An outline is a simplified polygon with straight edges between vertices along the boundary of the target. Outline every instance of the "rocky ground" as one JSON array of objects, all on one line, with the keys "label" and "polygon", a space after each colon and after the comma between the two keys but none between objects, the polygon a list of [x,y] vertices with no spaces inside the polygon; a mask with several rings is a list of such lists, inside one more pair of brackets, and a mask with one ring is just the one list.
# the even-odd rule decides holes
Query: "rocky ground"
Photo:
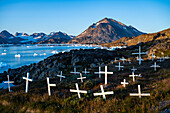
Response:
[{"label": "rocky ground", "polygon": [[[73,50],[69,52],[57,54],[50,57],[36,64],[32,64],[28,66],[24,66],[20,68],[14,69],[9,69],[8,71],[1,74],[1,81],[6,80],[6,74],[8,73],[11,77],[10,79],[15,81],[16,86],[11,88],[13,91],[8,94],[8,89],[0,91],[0,111],[5,112],[69,112],[156,112],[168,110],[170,105],[169,100],[170,102],[170,82],[169,84],[170,76],[170,60],[167,59],[163,62],[157,62],[161,67],[155,71],[150,67],[154,62],[147,60],[148,56],[147,55],[141,56],[146,60],[143,61],[141,66],[139,66],[135,58],[131,53],[133,52],[137,52],[138,44],[132,48],[128,48],[119,50],[112,51],[104,50]],[[103,71],[106,64],[108,67],[108,71],[113,72],[113,75],[108,75],[108,84],[104,85],[104,79],[104,74],[100,79],[94,72],[98,71],[98,65],[101,65]],[[85,67],[90,71],[90,74],[82,75],[87,77],[82,84],[77,78],[80,76],[78,75],[69,74],[71,70],[72,72],[75,65],[78,71],[83,71]],[[100,87],[103,83],[105,91],[114,91],[114,94],[106,96],[107,100],[103,100],[102,97],[94,97],[92,93],[100,92]],[[118,65],[118,62],[113,62],[114,59],[120,57],[131,58],[131,65],[126,61],[124,65],[122,62],[120,63],[125,66],[120,72],[114,65]],[[130,97],[128,93],[137,93],[137,85],[141,85],[142,92],[146,92],[152,95],[149,97],[143,97],[140,99],[137,97]],[[24,93],[25,89],[25,82],[22,78],[28,72],[30,72],[30,78],[34,78],[34,82],[30,82],[29,90],[28,94]],[[75,89],[75,83],[79,83],[79,88],[83,90],[87,90],[89,92],[86,94],[81,94],[82,98],[78,99],[77,93],[72,93],[68,90]],[[134,66],[138,69],[135,73],[143,75],[141,78],[137,77],[135,82],[128,76],[132,73],[130,69]],[[48,75],[50,78],[50,83],[55,83],[57,87],[52,87],[51,90],[52,95],[50,98],[48,95],[46,79]],[[64,79],[60,82],[58,77],[56,75],[61,71],[63,71],[63,75],[67,77]],[[129,85],[125,88],[120,84],[124,79],[129,82]],[[169,102],[163,105],[162,102]],[[143,46],[143,51],[146,48]]]}]

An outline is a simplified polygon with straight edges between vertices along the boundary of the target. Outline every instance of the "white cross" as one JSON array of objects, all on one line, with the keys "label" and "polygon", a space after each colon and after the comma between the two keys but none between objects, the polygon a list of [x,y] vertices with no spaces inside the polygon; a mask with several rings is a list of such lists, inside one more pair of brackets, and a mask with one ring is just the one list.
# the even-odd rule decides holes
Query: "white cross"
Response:
[{"label": "white cross", "polygon": [[160,57],[159,60],[156,61],[162,62],[163,61]]},{"label": "white cross", "polygon": [[49,79],[49,77],[47,77],[47,79],[48,91],[49,96],[51,96],[51,92],[50,87],[53,86],[54,86],[55,88],[56,84],[50,84]]},{"label": "white cross", "polygon": [[139,61],[139,65],[141,65],[141,61],[144,59],[141,59],[141,55],[143,54],[147,54],[147,52],[141,52],[141,47],[139,45],[139,53],[131,53],[135,55],[135,54],[139,54],[139,59],[136,59]]},{"label": "white cross", "polygon": [[165,59],[169,59],[169,58],[168,54],[165,58]]},{"label": "white cross", "polygon": [[137,60],[139,61],[139,65],[141,65],[141,61],[144,61],[144,58],[143,60],[140,56]]},{"label": "white cross", "polygon": [[81,72],[85,74],[91,73],[85,69],[87,68],[84,69],[86,70]]},{"label": "white cross", "polygon": [[72,89],[70,89],[70,92],[77,92],[78,94],[78,98],[82,98],[81,97],[80,93],[87,93],[87,91],[83,90],[79,90],[78,83],[74,84],[76,85],[76,90]]},{"label": "white cross", "polygon": [[113,72],[107,72],[107,66],[105,66],[105,71],[103,71],[95,72],[95,74],[101,73],[99,74],[105,74],[105,84],[107,84],[107,74],[113,74]]},{"label": "white cross", "polygon": [[152,52],[152,60],[153,62],[155,57],[156,57]]},{"label": "white cross", "polygon": [[123,56],[121,60],[120,58],[121,61],[122,59],[123,63],[126,63],[124,61],[126,61],[126,60]]},{"label": "white cross", "polygon": [[24,77],[22,78],[26,80],[26,88],[25,92],[27,93],[28,91],[29,81],[31,81],[32,83],[33,79],[29,79],[29,73],[27,73],[27,77]]},{"label": "white cross", "polygon": [[100,74],[101,70],[101,66],[99,66],[99,72],[94,72],[95,74],[99,74],[99,78],[101,78],[101,72]]},{"label": "white cross", "polygon": [[76,78],[79,79],[81,79],[81,82],[83,82],[83,79],[86,79],[86,77],[82,77],[82,73],[80,73],[80,78]]},{"label": "white cross", "polygon": [[63,80],[61,79],[66,77],[64,76],[62,76],[62,72],[61,70],[61,75],[57,75],[59,78],[60,76],[60,81]]},{"label": "white cross", "polygon": [[165,57],[163,56],[162,58],[164,62],[165,58]]},{"label": "white cross", "polygon": [[128,64],[131,64],[131,61],[128,57],[128,60],[126,60],[130,63]]},{"label": "white cross", "polygon": [[113,94],[115,93],[113,91],[105,92],[104,93],[103,85],[100,85],[101,89],[102,92],[100,93],[93,93],[95,97],[96,96],[103,95],[103,99],[107,100],[106,99],[106,95]]},{"label": "white cross", "polygon": [[149,67],[154,67],[155,72],[156,71],[156,67],[160,67],[158,64],[157,66],[155,61],[154,65],[153,65]]},{"label": "white cross", "polygon": [[136,58],[137,59],[139,59],[138,55]]},{"label": "white cross", "polygon": [[123,84],[123,87],[126,87],[126,84],[128,84],[128,81],[127,83],[125,78],[123,82],[120,83]]},{"label": "white cross", "polygon": [[70,72],[70,73],[75,74],[80,74],[80,72],[76,72],[76,68],[74,66],[74,72]]},{"label": "white cross", "polygon": [[136,67],[135,69],[133,65],[133,68],[131,69],[134,73],[135,71],[136,69],[137,71]]},{"label": "white cross", "polygon": [[113,65],[114,60],[112,60],[111,62]]},{"label": "white cross", "polygon": [[120,65],[120,61],[118,66],[114,66],[119,68],[117,69],[120,71],[121,66],[122,68],[125,67]]},{"label": "white cross", "polygon": [[114,62],[115,62],[119,61],[115,58]]},{"label": "white cross", "polygon": [[139,84],[138,87],[138,93],[130,93],[130,96],[139,96],[140,99],[141,97],[142,96],[150,96],[150,93],[141,93],[141,89]]},{"label": "white cross", "polygon": [[141,77],[141,74],[137,75],[133,74],[135,73],[133,71],[131,76],[130,74],[129,77],[133,77],[133,82],[135,82],[135,77]]},{"label": "white cross", "polygon": [[11,91],[10,88],[10,83],[14,83],[14,81],[10,81],[9,79],[9,75],[7,75],[8,81],[4,81],[4,83],[8,83],[8,85],[9,93]]}]

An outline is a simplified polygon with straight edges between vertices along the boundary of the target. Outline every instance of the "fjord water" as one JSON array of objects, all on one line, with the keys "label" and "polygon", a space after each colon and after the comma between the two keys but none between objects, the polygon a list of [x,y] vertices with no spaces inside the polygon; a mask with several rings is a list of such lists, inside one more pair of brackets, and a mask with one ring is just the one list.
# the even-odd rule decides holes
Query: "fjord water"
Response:
[{"label": "fjord water", "polygon": [[[53,55],[52,51],[62,52],[63,51],[68,51],[72,49],[90,49],[95,48],[97,47],[85,46],[80,46],[82,45],[77,46],[61,45],[50,46],[48,45],[23,45],[17,46],[11,45],[9,46],[4,46],[0,47],[0,62],[3,62],[1,63],[6,64],[6,63],[10,66],[1,66],[0,69],[0,73],[1,73],[8,70],[10,68],[12,69],[17,68],[22,66],[27,65],[34,63],[37,63],[42,60],[52,55]],[[15,57],[16,54],[20,54],[22,56],[18,57]],[[3,53],[6,53],[6,55],[1,54]],[[34,56],[34,53],[38,54]]]}]

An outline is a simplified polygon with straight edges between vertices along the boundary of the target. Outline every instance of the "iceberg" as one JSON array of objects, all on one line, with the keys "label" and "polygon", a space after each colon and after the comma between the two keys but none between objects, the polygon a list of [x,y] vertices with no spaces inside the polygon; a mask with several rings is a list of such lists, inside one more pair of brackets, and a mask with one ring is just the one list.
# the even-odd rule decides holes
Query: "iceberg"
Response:
[{"label": "iceberg", "polygon": [[0,62],[0,68],[6,67],[10,66],[8,64],[4,62]]}]

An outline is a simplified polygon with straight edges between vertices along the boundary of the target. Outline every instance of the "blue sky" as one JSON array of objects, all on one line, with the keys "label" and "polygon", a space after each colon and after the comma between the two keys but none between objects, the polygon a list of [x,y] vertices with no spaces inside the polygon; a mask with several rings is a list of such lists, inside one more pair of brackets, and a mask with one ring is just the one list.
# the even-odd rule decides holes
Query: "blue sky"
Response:
[{"label": "blue sky", "polygon": [[90,25],[106,17],[114,19],[123,23],[127,25],[131,25],[144,32],[149,33],[160,31],[164,29],[170,28],[170,0],[0,0],[0,31],[7,30],[12,33],[19,32],[25,32],[29,34],[37,32],[44,32],[48,34],[54,31],[54,32],[61,31],[71,35],[77,35],[84,31]]}]

